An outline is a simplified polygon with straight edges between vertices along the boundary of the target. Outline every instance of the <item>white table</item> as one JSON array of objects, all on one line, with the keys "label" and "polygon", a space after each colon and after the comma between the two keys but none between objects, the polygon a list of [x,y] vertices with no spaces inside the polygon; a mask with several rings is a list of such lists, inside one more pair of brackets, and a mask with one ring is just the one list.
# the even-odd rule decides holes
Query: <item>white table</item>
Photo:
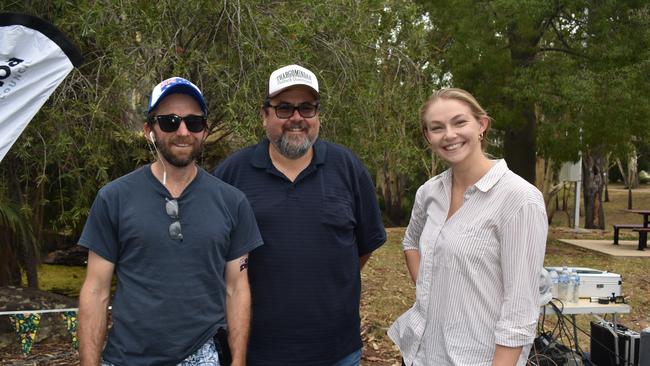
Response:
[{"label": "white table", "polygon": [[[612,303],[604,304],[600,304],[596,302],[590,302],[589,299],[584,298],[580,298],[578,303],[564,302],[563,314],[567,315],[584,314],[613,314],[615,315],[621,313],[630,313],[631,309],[628,304],[618,304]],[[546,309],[555,313],[554,308],[550,305],[546,305]],[[561,304],[557,300],[553,300],[556,305],[560,308],[562,308]]]},{"label": "white table", "polygon": [[[577,329],[575,315],[584,314],[612,314],[612,322],[616,330],[617,324],[617,314],[630,313],[631,307],[627,304],[615,304],[617,303],[600,304],[596,302],[590,302],[590,300],[586,298],[580,298],[578,303],[564,302],[562,304],[556,300],[552,300],[555,304],[562,312],[563,315],[570,315],[573,323],[575,348],[578,352],[578,344]],[[542,311],[546,310],[546,314],[557,315],[554,307],[549,304],[542,308]]]}]

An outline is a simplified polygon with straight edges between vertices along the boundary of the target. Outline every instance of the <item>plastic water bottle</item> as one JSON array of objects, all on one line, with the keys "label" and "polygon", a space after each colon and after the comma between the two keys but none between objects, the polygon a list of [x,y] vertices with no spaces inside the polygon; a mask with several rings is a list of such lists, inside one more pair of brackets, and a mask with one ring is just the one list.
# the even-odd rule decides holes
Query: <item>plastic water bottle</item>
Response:
[{"label": "plastic water bottle", "polygon": [[552,297],[555,298],[559,298],[558,289],[559,291],[559,276],[556,270],[551,270],[549,273],[550,278],[552,283],[552,289],[551,287],[552,293]]},{"label": "plastic water bottle", "polygon": [[572,302],[574,303],[578,303],[579,299],[580,283],[580,277],[577,273],[575,269],[572,272],[573,281],[573,285]]},{"label": "plastic water bottle", "polygon": [[573,303],[574,301],[575,283],[575,279],[573,270],[568,270],[568,275],[567,297],[566,301],[569,302]]},{"label": "plastic water bottle", "polygon": [[558,282],[558,297],[561,301],[565,302],[569,300],[570,296],[568,291],[569,289],[569,273],[567,267],[565,266],[559,275]]}]

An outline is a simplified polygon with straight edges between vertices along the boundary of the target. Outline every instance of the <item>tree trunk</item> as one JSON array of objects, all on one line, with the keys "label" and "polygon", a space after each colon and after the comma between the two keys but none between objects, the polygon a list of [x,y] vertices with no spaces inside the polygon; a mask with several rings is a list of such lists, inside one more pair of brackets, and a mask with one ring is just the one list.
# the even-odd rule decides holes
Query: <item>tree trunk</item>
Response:
[{"label": "tree trunk", "polygon": [[558,195],[563,186],[562,183],[555,183],[557,178],[554,172],[554,160],[550,159],[539,159],[537,162],[537,187],[542,193],[545,201],[548,223],[551,224],[555,212],[558,208]]},{"label": "tree trunk", "polygon": [[605,160],[604,182],[605,199],[603,200],[606,202],[610,202],[609,194],[608,189],[609,178],[610,160],[610,154],[608,154]]},{"label": "tree trunk", "polygon": [[37,289],[39,288],[38,273],[37,271],[38,267],[37,253],[35,253],[35,246],[31,243],[19,247],[21,254],[21,262],[27,278],[27,287]]},{"label": "tree trunk", "polygon": [[638,169],[638,158],[636,153],[636,149],[633,148],[628,157],[626,169],[625,170],[620,159],[616,157],[616,163],[618,167],[620,173],[624,181],[625,188],[639,188]]},{"label": "tree trunk", "polygon": [[0,239],[3,240],[3,244],[0,244],[0,287],[11,285],[12,286],[20,286],[21,282],[21,275],[16,254],[14,250],[14,246],[10,244],[14,241],[14,236],[8,228],[4,227],[0,227]]},{"label": "tree trunk", "polygon": [[618,158],[616,158],[616,164],[618,168],[620,173],[623,180],[624,185],[626,188],[630,186],[629,183],[629,179],[628,174],[624,168],[623,167],[620,159]]},{"label": "tree trunk", "polygon": [[624,185],[628,190],[628,196],[627,209],[632,209],[633,205],[632,188],[635,188],[639,186],[639,183],[637,171],[637,158],[636,151],[637,150],[633,149],[628,158],[627,163],[627,169],[624,169],[621,160],[618,158],[616,158],[616,163],[620,173],[624,181]]},{"label": "tree trunk", "polygon": [[631,186],[628,186],[628,198],[627,209],[633,209],[633,202],[632,191]]},{"label": "tree trunk", "polygon": [[568,212],[568,205],[569,193],[568,193],[571,187],[571,183],[563,182],[563,188],[562,186],[563,192],[563,194],[561,211],[566,212]]},{"label": "tree trunk", "polygon": [[585,228],[592,229],[605,229],[605,220],[604,211],[602,203],[602,196],[604,184],[604,177],[603,172],[605,168],[605,157],[596,153],[587,152],[583,157],[583,165],[582,170],[584,195],[585,221]]},{"label": "tree trunk", "polygon": [[[536,127],[537,121],[534,102],[517,100],[513,97],[507,96],[506,105],[509,105],[514,119],[508,125],[505,129],[504,142],[504,157],[512,171],[534,185],[536,181]],[[509,49],[513,70],[523,70],[535,64],[539,42],[546,28],[542,18],[531,17],[527,22],[511,22],[508,26],[507,37],[509,41]]]},{"label": "tree trunk", "polygon": [[605,159],[605,202],[609,202],[609,172],[613,165],[612,162],[612,153],[609,153]]},{"label": "tree trunk", "polygon": [[41,181],[35,189],[32,208],[31,221],[31,225],[33,233],[25,248],[24,264],[23,264],[27,279],[27,286],[30,288],[39,289],[38,266],[40,262],[40,245],[43,241],[43,229],[44,215],[42,202],[45,200],[45,186],[44,181]]},{"label": "tree trunk", "polygon": [[384,165],[378,174],[377,184],[382,196],[384,204],[384,212],[391,224],[400,225],[404,215],[402,208],[401,186],[399,177],[384,164]]},{"label": "tree trunk", "polygon": [[636,150],[634,148],[633,150],[628,158],[627,171],[628,180],[630,188],[634,189],[639,187],[638,170],[638,166]]},{"label": "tree trunk", "polygon": [[532,184],[536,183],[536,122],[533,105],[518,106],[521,108],[521,117],[523,124],[506,128],[504,138],[504,157],[510,169],[517,174]]}]

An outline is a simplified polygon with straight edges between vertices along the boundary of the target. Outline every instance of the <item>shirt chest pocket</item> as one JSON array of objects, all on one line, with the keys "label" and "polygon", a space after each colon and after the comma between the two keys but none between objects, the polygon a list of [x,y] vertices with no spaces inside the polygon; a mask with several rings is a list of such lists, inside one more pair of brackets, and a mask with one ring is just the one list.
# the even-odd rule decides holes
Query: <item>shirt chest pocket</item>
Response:
[{"label": "shirt chest pocket", "polygon": [[474,271],[485,266],[488,263],[493,261],[494,257],[498,255],[498,243],[491,230],[478,228],[467,225],[462,225],[449,241],[449,246],[448,251],[449,259],[448,263],[455,269],[463,271]]},{"label": "shirt chest pocket", "polygon": [[321,210],[321,224],[325,227],[328,232],[334,236],[335,241],[342,245],[350,245],[354,243],[354,232],[357,222],[353,210],[352,203],[343,197],[325,196],[322,203]]}]

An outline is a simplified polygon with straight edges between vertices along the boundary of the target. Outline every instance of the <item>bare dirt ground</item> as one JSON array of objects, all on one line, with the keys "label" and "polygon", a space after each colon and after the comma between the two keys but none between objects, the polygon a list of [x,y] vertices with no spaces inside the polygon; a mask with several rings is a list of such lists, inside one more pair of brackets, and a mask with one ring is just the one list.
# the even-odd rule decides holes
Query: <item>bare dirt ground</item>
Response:
[{"label": "bare dirt ground", "polygon": [[23,356],[17,345],[15,349],[10,350],[5,354],[0,353],[0,363],[4,366],[66,366],[79,365],[78,354],[76,350],[68,343],[60,342],[44,342],[36,344],[28,356]]}]

